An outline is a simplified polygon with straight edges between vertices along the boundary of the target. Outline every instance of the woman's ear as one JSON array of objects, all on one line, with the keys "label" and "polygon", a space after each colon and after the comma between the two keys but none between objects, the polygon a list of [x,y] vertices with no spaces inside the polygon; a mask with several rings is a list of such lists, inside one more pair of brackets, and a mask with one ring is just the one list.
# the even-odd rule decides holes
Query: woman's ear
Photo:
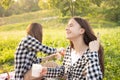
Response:
[{"label": "woman's ear", "polygon": [[84,34],[85,30],[86,29],[82,28],[80,30],[80,34]]}]

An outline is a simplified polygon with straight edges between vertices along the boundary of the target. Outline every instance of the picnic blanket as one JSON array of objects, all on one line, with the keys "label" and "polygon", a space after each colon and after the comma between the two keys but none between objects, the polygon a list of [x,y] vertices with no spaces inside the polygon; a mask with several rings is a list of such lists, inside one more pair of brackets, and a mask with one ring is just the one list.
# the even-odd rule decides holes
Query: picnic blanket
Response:
[{"label": "picnic blanket", "polygon": [[0,80],[7,80],[8,77],[9,79],[10,80],[14,80],[15,71],[14,73],[14,71],[12,72],[4,73],[0,74]]}]

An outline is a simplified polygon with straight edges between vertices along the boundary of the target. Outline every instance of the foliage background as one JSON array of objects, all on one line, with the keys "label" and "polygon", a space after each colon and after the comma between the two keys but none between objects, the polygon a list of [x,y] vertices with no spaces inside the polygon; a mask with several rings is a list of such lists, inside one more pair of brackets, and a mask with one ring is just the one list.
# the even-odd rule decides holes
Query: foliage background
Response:
[{"label": "foliage background", "polygon": [[[120,10],[120,6],[119,8],[120,1],[118,0],[77,0],[73,2],[72,0],[43,0],[45,1],[39,0],[19,0],[16,2],[13,0],[0,0],[0,51],[0,73],[2,73],[8,71],[13,71],[14,69],[14,54],[18,45],[18,44],[21,40],[26,34],[25,30],[28,24],[32,22],[37,22],[42,24],[44,32],[43,43],[49,46],[60,48],[58,47],[65,47],[65,48],[69,45],[69,41],[65,39],[65,28],[69,19],[72,16],[80,16],[88,20],[95,32],[95,34],[100,31],[101,37],[101,44],[103,45],[104,49],[105,69],[105,75],[104,80],[119,80],[120,72],[120,46],[119,48],[120,42],[120,15],[119,17]],[[45,55],[41,53],[37,53],[39,57],[43,57],[47,55]],[[56,62],[60,64],[62,62],[57,60]]]}]

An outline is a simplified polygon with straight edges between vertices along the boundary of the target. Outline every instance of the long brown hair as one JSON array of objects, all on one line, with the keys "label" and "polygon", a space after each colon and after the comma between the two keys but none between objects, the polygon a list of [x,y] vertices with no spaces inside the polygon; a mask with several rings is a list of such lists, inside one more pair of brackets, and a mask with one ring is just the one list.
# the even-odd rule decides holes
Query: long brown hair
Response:
[{"label": "long brown hair", "polygon": [[42,43],[42,34],[43,36],[42,31],[42,25],[38,23],[32,23],[29,25],[28,26],[26,30],[28,36],[29,35],[35,38]]},{"label": "long brown hair", "polygon": [[[97,38],[94,34],[93,30],[92,29],[86,20],[83,19],[79,17],[75,17],[71,18],[74,19],[81,27],[85,29],[85,33],[84,33],[83,37],[85,44],[89,46],[89,42],[96,40]],[[103,46],[102,48],[101,43],[98,51],[99,55],[98,53],[99,59],[99,61],[102,73],[103,73],[103,77],[104,75],[104,59],[103,55],[104,57],[103,52]],[[70,44],[73,49],[74,47],[74,46],[72,42],[70,40]]]}]

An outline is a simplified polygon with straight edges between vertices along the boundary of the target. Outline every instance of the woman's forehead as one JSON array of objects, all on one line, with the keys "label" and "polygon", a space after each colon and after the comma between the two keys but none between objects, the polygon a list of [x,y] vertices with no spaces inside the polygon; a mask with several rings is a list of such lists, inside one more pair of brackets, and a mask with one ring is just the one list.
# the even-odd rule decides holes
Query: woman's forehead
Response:
[{"label": "woman's forehead", "polygon": [[70,19],[68,23],[69,24],[75,24],[76,22],[74,19]]},{"label": "woman's forehead", "polygon": [[80,26],[78,22],[74,19],[70,19],[68,23],[68,25],[72,25],[71,24],[73,25]]}]

